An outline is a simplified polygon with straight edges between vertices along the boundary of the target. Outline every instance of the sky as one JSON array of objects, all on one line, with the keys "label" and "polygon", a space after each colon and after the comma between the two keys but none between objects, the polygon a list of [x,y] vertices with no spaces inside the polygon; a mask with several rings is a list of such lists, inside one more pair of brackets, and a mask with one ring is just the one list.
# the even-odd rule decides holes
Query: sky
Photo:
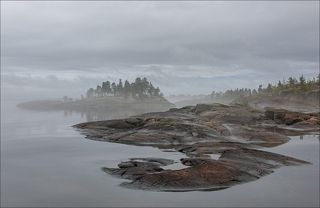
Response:
[{"label": "sky", "polygon": [[88,88],[93,87],[105,80],[118,81],[118,79],[133,81],[137,76],[146,77],[166,95],[175,94],[207,94],[213,91],[221,91],[232,88],[257,88],[259,84],[275,83],[290,76],[298,77],[303,73],[308,79],[319,74],[319,1],[300,2],[296,1],[262,1],[254,2],[250,1],[174,2],[145,2],[113,2],[99,1],[93,2],[77,1],[15,2],[1,1],[1,94],[7,99],[19,99],[61,97],[65,95],[77,97],[85,93]]}]

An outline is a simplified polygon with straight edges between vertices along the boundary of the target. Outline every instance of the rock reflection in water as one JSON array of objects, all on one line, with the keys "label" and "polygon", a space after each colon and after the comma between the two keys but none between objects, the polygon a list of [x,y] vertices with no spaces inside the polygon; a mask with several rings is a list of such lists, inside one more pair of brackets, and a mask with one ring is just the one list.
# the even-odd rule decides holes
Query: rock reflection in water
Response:
[{"label": "rock reflection in water", "polygon": [[81,116],[81,118],[86,118],[86,121],[90,122],[91,121],[109,120],[112,119],[119,119],[128,117],[143,113],[145,113],[141,111],[137,111],[128,109],[120,109],[122,110],[104,111],[82,111],[78,111],[64,110],[64,117],[69,117],[73,116],[73,113],[82,115]]}]

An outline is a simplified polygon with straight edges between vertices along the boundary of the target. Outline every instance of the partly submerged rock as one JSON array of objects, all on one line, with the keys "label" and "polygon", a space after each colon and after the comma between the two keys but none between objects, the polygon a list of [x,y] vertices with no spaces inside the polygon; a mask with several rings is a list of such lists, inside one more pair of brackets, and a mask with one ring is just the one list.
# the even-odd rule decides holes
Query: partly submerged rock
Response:
[{"label": "partly submerged rock", "polygon": [[135,179],[147,173],[150,173],[163,171],[162,166],[166,166],[174,163],[174,161],[172,160],[160,158],[132,158],[128,161],[119,163],[117,168],[108,168],[106,167],[102,168],[103,171],[112,175],[127,179]]},{"label": "partly submerged rock", "polygon": [[[133,180],[130,182],[121,183],[123,187],[162,191],[180,191],[203,190],[218,190],[230,187],[239,184],[252,181],[269,174],[273,172],[273,170],[281,166],[288,166],[293,165],[308,164],[308,162],[285,156],[273,153],[257,150],[239,148],[241,149],[228,150],[224,151],[219,160],[215,160],[206,158],[182,158],[180,162],[189,167],[178,170],[167,170],[160,168],[161,165],[155,160],[156,162],[149,161],[136,163],[131,161],[119,164],[119,168],[112,169],[104,168],[103,170],[113,175],[119,176],[123,178]],[[166,166],[163,162],[162,166]]]},{"label": "partly submerged rock", "polygon": [[[178,109],[171,109],[165,112],[148,113],[124,119],[90,122],[74,125],[90,139],[136,145],[143,145],[155,147],[166,150],[174,150],[186,154],[189,158],[182,159],[181,163],[189,167],[178,170],[169,170],[164,167],[174,162],[166,159],[152,158],[134,158],[126,162],[119,163],[118,168],[103,168],[104,172],[133,181],[121,184],[126,187],[151,190],[168,191],[215,190],[226,188],[234,185],[251,181],[271,173],[277,168],[282,166],[307,164],[308,162],[260,150],[258,149],[277,146],[289,141],[288,135],[292,135],[319,130],[319,114],[307,114],[267,108],[266,112],[261,112],[242,105],[228,105],[214,104],[210,105],[202,104],[194,107],[190,106]],[[218,160],[211,159],[211,154],[221,154]]]}]

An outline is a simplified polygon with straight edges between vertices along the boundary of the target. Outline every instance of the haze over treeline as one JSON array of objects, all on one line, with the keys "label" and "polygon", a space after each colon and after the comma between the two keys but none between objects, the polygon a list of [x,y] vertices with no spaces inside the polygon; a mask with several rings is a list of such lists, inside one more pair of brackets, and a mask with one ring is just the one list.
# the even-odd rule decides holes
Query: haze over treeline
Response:
[{"label": "haze over treeline", "polygon": [[[149,80],[145,77],[143,78],[137,77],[134,82],[130,83],[128,80],[124,80],[124,85],[121,78],[118,83],[114,82],[106,81],[99,85],[98,84],[96,88],[91,88],[87,90],[86,95],[87,98],[93,97],[114,96],[120,96],[126,98],[133,97],[131,98],[140,99],[151,97],[163,97],[163,93],[161,93],[159,87],[154,87],[152,83],[148,81]],[[82,100],[84,97],[82,94],[81,96]]]},{"label": "haze over treeline", "polygon": [[[311,79],[306,79],[303,74],[298,78],[290,77],[286,80],[280,80],[275,84],[270,83],[266,86],[260,85],[256,88],[242,88],[230,89],[223,91],[217,91],[213,90],[210,94],[205,95],[201,94],[193,95],[188,94],[172,95],[165,97],[172,102],[189,101],[197,103],[208,102],[219,102],[230,103],[241,100],[248,97],[255,98],[263,96],[275,97],[288,96],[292,96],[301,100],[307,97],[309,99],[318,102],[320,90],[320,74],[319,74]],[[81,93],[81,100],[88,99],[94,100],[95,98],[108,97],[132,98],[136,100],[142,100],[149,98],[158,98],[162,99],[164,96],[159,87],[154,87],[152,83],[145,77],[143,78],[137,77],[134,82],[130,83],[128,80],[124,80],[124,85],[121,78],[118,83],[115,82],[105,81],[93,88],[88,89],[85,96]],[[63,97],[64,102],[74,101],[74,99],[67,96]],[[75,99],[77,102],[79,99]]]},{"label": "haze over treeline", "polygon": [[67,96],[78,97],[88,89],[107,80],[118,83],[119,79],[126,80],[133,80],[137,77],[146,77],[166,95],[175,94],[209,94],[214,90],[218,92],[238,88],[251,88],[291,77],[299,77],[302,73],[307,80],[316,76],[319,70],[319,1],[243,2],[104,2],[14,2],[6,1],[1,3],[1,96],[7,99],[27,100]]}]

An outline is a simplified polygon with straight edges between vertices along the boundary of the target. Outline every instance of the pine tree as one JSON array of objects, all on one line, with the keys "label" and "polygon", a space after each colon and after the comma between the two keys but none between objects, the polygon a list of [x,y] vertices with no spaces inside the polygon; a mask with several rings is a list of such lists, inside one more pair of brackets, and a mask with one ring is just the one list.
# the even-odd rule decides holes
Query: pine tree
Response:
[{"label": "pine tree", "polygon": [[123,80],[119,79],[119,82],[117,86],[118,94],[121,95],[122,95],[123,91],[123,86],[122,81]]},{"label": "pine tree", "polygon": [[127,98],[128,98],[130,94],[131,88],[130,83],[126,80],[125,79],[124,90],[123,88],[123,93],[126,99]]},{"label": "pine tree", "polygon": [[252,91],[252,95],[254,95],[258,94],[256,89],[253,89]]},{"label": "pine tree", "polygon": [[92,88],[88,89],[86,94],[87,98],[93,97],[94,95],[94,90],[95,89]]},{"label": "pine tree", "polygon": [[114,96],[117,94],[117,88],[115,82],[112,82],[111,87],[111,91]]},{"label": "pine tree", "polygon": [[306,80],[302,74],[300,78],[299,76],[299,84],[302,91],[306,91],[308,86],[307,87]]},{"label": "pine tree", "polygon": [[272,93],[272,85],[269,83],[267,86],[266,91],[270,93],[271,91]]},{"label": "pine tree", "polygon": [[291,86],[291,87],[295,85],[297,82],[297,80],[295,78],[289,77],[288,82],[289,86]]},{"label": "pine tree", "polygon": [[101,96],[102,92],[102,90],[100,89],[102,89],[100,85],[97,85],[96,90],[96,94],[97,96]]}]

